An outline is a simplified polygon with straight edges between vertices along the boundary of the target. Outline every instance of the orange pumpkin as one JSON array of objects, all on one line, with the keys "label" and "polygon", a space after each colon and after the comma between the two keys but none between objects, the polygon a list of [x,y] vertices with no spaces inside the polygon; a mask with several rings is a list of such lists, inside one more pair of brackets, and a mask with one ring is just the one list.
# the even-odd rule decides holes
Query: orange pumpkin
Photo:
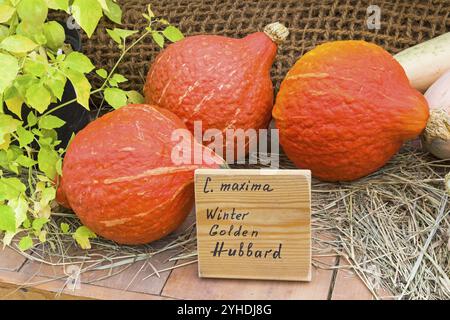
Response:
[{"label": "orange pumpkin", "polygon": [[280,135],[280,142],[287,155],[298,167],[311,169],[314,176],[325,181],[345,181],[354,180],[372,173],[384,165],[399,149],[406,140],[416,138],[426,126],[429,110],[425,98],[416,90],[412,88],[402,67],[391,55],[379,46],[362,41],[338,41],[324,44],[319,46],[303,56],[288,73],[280,88],[273,112]]},{"label": "orange pumpkin", "polygon": [[76,135],[69,147],[63,163],[63,178],[58,194],[61,201],[72,208],[84,225],[105,238],[124,244],[143,244],[159,239],[175,230],[183,221],[192,208],[194,196],[193,184],[194,170],[200,167],[217,168],[224,161],[207,150],[192,139],[192,143],[198,146],[194,150],[199,150],[203,156],[211,156],[204,159],[205,164],[177,164],[172,159],[172,151],[181,145],[172,139],[172,133],[178,129],[187,129],[180,119],[169,111],[148,105],[129,105],[97,119]]},{"label": "orange pumpkin", "polygon": [[[258,129],[267,128],[271,118],[271,112],[273,105],[273,88],[270,76],[270,70],[276,54],[277,48],[276,42],[280,42],[289,35],[287,29],[279,23],[274,23],[266,27],[265,32],[259,32],[249,35],[242,39],[236,39],[213,35],[203,35],[188,37],[183,40],[168,46],[156,59],[149,70],[144,90],[147,103],[154,104],[172,111],[182,119],[190,130],[194,133],[194,121],[201,121],[203,134],[207,129],[217,129],[223,132],[227,129]],[[231,146],[233,142],[228,140],[225,145]],[[205,141],[206,145],[211,141]]]}]

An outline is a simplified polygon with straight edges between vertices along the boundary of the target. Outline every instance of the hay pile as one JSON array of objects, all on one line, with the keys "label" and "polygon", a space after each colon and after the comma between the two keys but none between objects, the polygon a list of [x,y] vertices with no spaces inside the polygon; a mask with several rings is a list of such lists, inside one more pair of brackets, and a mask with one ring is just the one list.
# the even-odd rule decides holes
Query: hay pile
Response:
[{"label": "hay pile", "polygon": [[398,299],[450,299],[450,208],[444,184],[445,174],[450,171],[450,163],[441,161],[437,161],[426,154],[411,148],[407,148],[396,156],[380,171],[356,182],[337,185],[324,183],[315,183],[313,187],[314,223],[315,228],[327,228],[336,240],[328,243],[337,253],[349,261],[352,269],[356,272],[376,297],[383,289]]}]

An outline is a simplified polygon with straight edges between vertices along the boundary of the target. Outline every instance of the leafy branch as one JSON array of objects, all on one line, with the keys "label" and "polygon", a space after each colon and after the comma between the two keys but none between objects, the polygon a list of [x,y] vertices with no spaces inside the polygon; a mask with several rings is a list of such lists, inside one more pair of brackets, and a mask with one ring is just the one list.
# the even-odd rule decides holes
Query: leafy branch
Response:
[{"label": "leafy branch", "polygon": [[[77,24],[91,37],[103,15],[119,25],[123,14],[120,7],[114,0],[0,0],[0,90],[0,210],[0,234],[4,245],[9,245],[16,236],[20,235],[19,248],[23,251],[47,240],[47,224],[58,207],[55,201],[59,178],[62,174],[62,160],[66,150],[61,145],[57,130],[64,129],[66,122],[53,114],[76,102],[89,110],[91,97],[97,94],[115,110],[129,103],[140,103],[144,100],[140,92],[120,90],[120,85],[129,80],[116,72],[127,53],[149,35],[162,48],[166,39],[173,42],[183,38],[181,32],[165,20],[156,18],[150,7],[143,16],[148,22],[147,28],[141,32],[119,28],[107,29],[108,34],[117,44],[122,53],[111,70],[96,69],[88,57],[72,49],[66,42],[65,29],[57,22],[48,20],[48,10],[62,10],[73,16]],[[82,248],[90,248],[89,240],[96,235],[84,226],[72,232],[67,224],[61,223],[61,232],[72,236]],[[77,97],[64,102],[63,95],[68,81],[74,87]],[[87,75],[94,73],[104,80],[100,88],[93,90]],[[136,41],[128,40],[136,34]]]}]

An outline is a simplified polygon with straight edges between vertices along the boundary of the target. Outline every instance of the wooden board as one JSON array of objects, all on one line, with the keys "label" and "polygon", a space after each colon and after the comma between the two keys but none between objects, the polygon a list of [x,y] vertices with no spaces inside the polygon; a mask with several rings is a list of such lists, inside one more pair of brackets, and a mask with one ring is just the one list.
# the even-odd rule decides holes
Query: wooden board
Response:
[{"label": "wooden board", "polygon": [[286,170],[258,169],[246,170],[226,169],[220,170],[200,169],[195,172],[195,186],[197,229],[197,243],[199,258],[199,276],[213,278],[256,279],[302,281],[311,281],[311,175],[309,170]]},{"label": "wooden board", "polygon": [[[357,299],[363,297],[367,300],[371,298],[370,292],[359,283],[344,276],[337,277],[338,270],[316,268],[312,268],[312,282],[306,282],[213,279],[199,278],[196,263],[191,264],[171,271],[162,286],[157,282],[149,282],[145,292],[159,292],[154,294],[140,292],[142,288],[136,287],[131,287],[124,289],[135,274],[134,266],[124,271],[121,277],[115,277],[110,279],[107,284],[98,282],[93,284],[81,283],[81,287],[72,289],[66,287],[66,279],[55,279],[53,275],[38,275],[32,271],[39,270],[40,264],[34,262],[28,262],[36,265],[32,269],[11,271],[0,271],[0,300],[7,299],[128,299],[147,299],[151,300],[160,299],[240,299],[244,300],[255,299],[269,300],[288,299],[306,299],[323,300],[332,298],[337,299]],[[313,255],[314,261],[320,261],[329,266],[335,265],[335,257],[317,257]],[[4,252],[0,247],[0,261],[4,261]],[[335,282],[338,277],[340,282]],[[144,275],[149,275],[148,271]]]},{"label": "wooden board", "polygon": [[[164,287],[170,272],[161,272],[159,277],[156,276],[147,278],[147,276],[153,272],[152,266],[159,270],[171,267],[175,264],[167,261],[175,252],[167,252],[152,259],[145,261],[140,261],[128,266],[118,267],[113,270],[109,269],[94,271],[90,271],[84,272],[79,278],[81,287],[87,284],[107,288],[111,288],[119,290],[127,290],[144,294],[159,295]],[[65,267],[57,267],[46,265],[32,261],[28,261],[21,270],[22,273],[43,277],[56,279],[70,275],[71,267],[78,267],[75,265],[69,265]],[[89,266],[84,263],[83,268]]]},{"label": "wooden board", "polygon": [[65,280],[55,280],[25,273],[6,271],[0,271],[0,300],[63,300],[98,299],[113,300],[117,299],[124,300],[159,300],[168,298],[157,295],[144,294],[116,289],[84,284],[78,288],[71,289],[66,287]]},{"label": "wooden board", "polygon": [[[336,264],[336,258],[331,256],[323,256],[324,251],[313,252],[312,256],[316,266],[318,263],[326,268],[312,267],[312,282],[271,281],[218,279],[198,278],[198,267],[196,263],[161,273],[161,278],[154,276],[142,282],[142,278],[150,274],[152,270],[142,270],[131,284],[130,283],[140,268],[142,262],[137,262],[116,276],[99,281],[88,281],[104,277],[104,271],[96,271],[86,275],[79,288],[68,288],[66,284],[67,278],[61,278],[61,269],[49,267],[37,262],[27,260],[21,255],[9,248],[4,250],[0,247],[0,270],[0,299],[129,299],[146,299],[150,300],[167,299],[240,299],[244,300],[253,299],[273,300],[280,299],[357,299],[362,297],[369,299],[373,297],[356,276],[349,278],[346,271],[332,269]],[[164,257],[160,256],[147,262],[157,264],[158,259],[163,267],[166,262]],[[324,237],[314,232],[314,239]],[[193,214],[186,223],[190,224],[193,220]]]},{"label": "wooden board", "polygon": [[13,248],[7,247],[3,248],[0,246],[1,257],[0,262],[0,270],[11,270],[9,271],[19,270],[21,266],[25,263],[26,259],[21,255],[17,252],[12,249]]}]

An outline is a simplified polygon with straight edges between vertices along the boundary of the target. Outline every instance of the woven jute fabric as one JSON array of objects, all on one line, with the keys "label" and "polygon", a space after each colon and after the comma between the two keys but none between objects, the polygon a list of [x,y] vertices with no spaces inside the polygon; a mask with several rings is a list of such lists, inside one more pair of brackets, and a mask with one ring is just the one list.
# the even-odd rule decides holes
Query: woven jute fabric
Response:
[{"label": "woven jute fabric", "polygon": [[[215,34],[238,38],[257,31],[262,31],[267,24],[278,21],[286,25],[290,31],[290,35],[284,44],[280,47],[278,56],[272,70],[272,77],[276,90],[287,72],[301,55],[319,44],[332,40],[363,39],[380,45],[393,54],[450,30],[450,0],[433,1],[429,0],[387,0],[383,1],[349,0],[330,1],[296,0],[252,0],[246,1],[226,0],[120,0],[123,11],[123,29],[143,30],[146,26],[146,21],[142,16],[149,3],[157,16],[168,20],[179,28],[186,36],[201,34]],[[161,50],[149,37],[130,51],[117,70],[131,80],[125,87],[141,91],[149,65]],[[93,37],[84,41],[84,50],[96,66],[110,70],[119,57],[120,51],[107,34],[105,27],[112,28],[113,24],[104,19]],[[377,5],[380,10],[380,29],[368,29],[367,21],[372,12],[368,12],[369,5]],[[99,84],[94,79],[94,86]]]}]

